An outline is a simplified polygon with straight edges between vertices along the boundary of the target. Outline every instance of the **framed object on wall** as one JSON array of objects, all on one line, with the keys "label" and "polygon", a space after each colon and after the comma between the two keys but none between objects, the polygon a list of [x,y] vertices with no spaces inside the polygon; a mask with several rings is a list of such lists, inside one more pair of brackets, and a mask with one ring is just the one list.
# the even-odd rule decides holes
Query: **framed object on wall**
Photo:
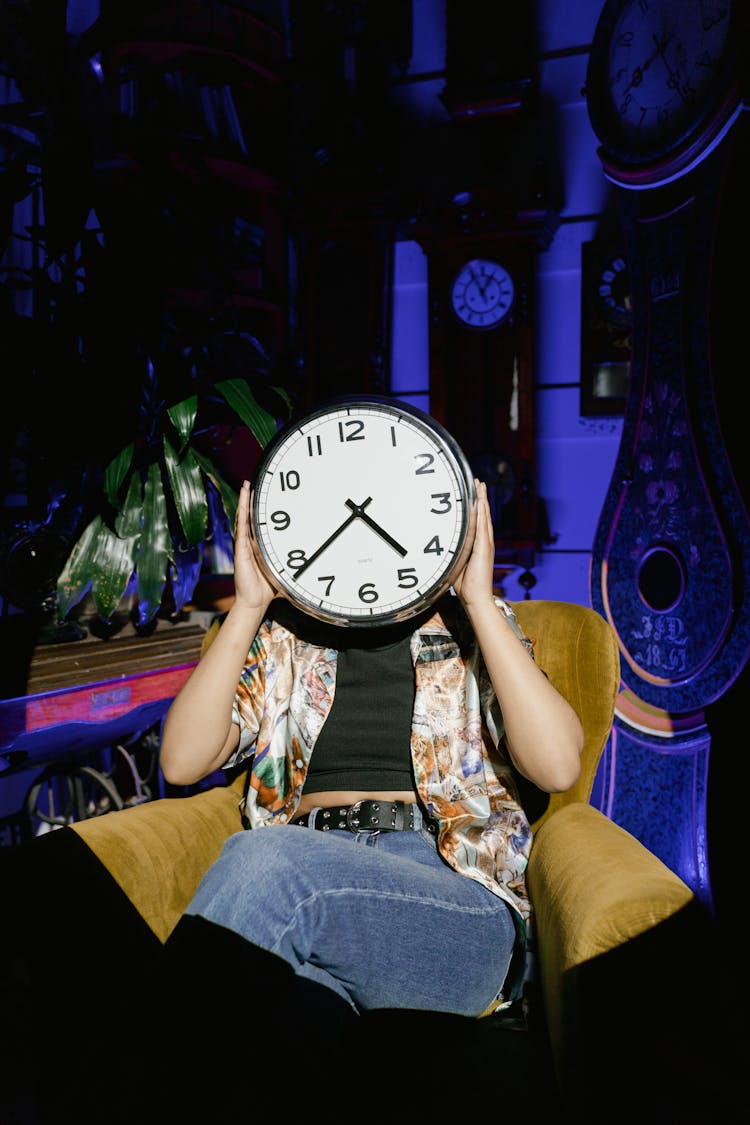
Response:
[{"label": "framed object on wall", "polygon": [[624,413],[629,381],[632,317],[629,274],[626,257],[622,248],[608,241],[594,240],[582,244],[581,285],[581,357],[580,412],[583,416],[620,415]]},{"label": "framed object on wall", "polygon": [[475,472],[487,482],[495,532],[496,561],[529,566],[536,546],[542,540],[536,491],[533,395],[533,273],[536,250],[535,239],[494,233],[446,235],[442,230],[419,232],[428,258],[430,301],[430,412],[455,436]]}]

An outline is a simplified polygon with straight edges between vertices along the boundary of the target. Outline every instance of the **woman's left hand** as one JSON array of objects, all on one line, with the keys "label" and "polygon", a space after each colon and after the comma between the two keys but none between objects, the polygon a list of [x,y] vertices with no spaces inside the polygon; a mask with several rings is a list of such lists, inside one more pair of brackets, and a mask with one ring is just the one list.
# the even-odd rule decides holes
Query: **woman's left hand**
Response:
[{"label": "woman's left hand", "polygon": [[453,589],[465,607],[492,599],[495,550],[493,527],[485,483],[475,479],[476,496],[475,507],[475,533],[471,553],[463,569],[453,583]]}]

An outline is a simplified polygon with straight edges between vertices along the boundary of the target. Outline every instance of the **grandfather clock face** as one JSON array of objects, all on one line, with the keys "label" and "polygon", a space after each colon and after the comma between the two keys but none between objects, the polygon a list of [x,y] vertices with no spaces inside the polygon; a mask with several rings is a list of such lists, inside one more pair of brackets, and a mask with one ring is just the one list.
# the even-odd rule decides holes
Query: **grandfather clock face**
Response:
[{"label": "grandfather clock face", "polygon": [[427,246],[430,295],[430,384],[432,413],[452,432],[465,452],[473,469],[488,485],[498,541],[518,542],[533,540],[535,529],[534,446],[532,350],[533,338],[530,301],[534,248],[498,240],[458,240],[447,245]]}]

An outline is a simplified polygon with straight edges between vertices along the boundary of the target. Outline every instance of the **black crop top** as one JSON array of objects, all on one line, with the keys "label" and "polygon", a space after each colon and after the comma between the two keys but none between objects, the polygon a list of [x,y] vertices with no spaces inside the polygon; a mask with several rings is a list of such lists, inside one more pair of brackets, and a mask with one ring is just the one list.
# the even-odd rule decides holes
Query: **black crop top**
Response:
[{"label": "black crop top", "polygon": [[414,789],[410,743],[415,687],[414,672],[410,652],[410,635],[393,643],[378,647],[338,649],[334,701],[313,750],[304,789],[305,794],[329,790],[380,791],[386,790],[401,791]]}]

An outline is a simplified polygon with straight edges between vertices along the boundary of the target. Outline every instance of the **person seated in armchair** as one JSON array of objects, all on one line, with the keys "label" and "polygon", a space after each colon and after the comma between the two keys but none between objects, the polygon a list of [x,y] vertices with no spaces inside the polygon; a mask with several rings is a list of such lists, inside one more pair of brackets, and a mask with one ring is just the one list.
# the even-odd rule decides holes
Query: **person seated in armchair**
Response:
[{"label": "person seated in armchair", "polygon": [[[244,802],[244,830],[229,837],[163,949],[174,992],[171,1026],[163,1041],[169,1069],[190,1076],[191,1100],[195,1097],[195,1070],[207,1048],[240,1058],[261,1032],[267,1056],[305,1041],[304,1055],[315,1068],[349,1035],[360,1014],[380,1009],[417,1010],[475,1017],[510,1004],[520,996],[531,907],[524,880],[532,833],[520,799],[517,772],[545,792],[564,791],[578,778],[583,734],[578,716],[533,660],[532,642],[522,634],[511,607],[493,593],[494,538],[486,486],[478,480],[471,520],[472,553],[449,593],[428,610],[400,625],[363,632],[325,624],[299,611],[263,576],[249,520],[251,489],[247,481],[240,491],[234,543],[235,598],[214,639],[172,703],[163,727],[159,764],[167,782],[191,786],[217,769],[251,763]],[[202,989],[200,1028],[196,1028],[195,989],[188,998],[184,982],[212,965],[236,966],[236,989],[229,1001],[222,990]],[[238,1091],[238,1105],[254,1101],[254,1092]]]}]

